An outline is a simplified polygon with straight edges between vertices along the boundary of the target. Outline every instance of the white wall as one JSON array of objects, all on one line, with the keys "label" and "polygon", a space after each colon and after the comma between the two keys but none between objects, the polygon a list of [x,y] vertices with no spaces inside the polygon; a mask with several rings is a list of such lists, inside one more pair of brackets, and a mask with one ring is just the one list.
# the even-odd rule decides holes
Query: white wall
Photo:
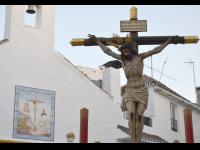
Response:
[{"label": "white wall", "polygon": [[[57,54],[53,49],[53,29],[54,31],[53,20],[54,13],[53,6],[44,5],[42,10],[44,14],[42,14],[44,20],[43,20],[41,28],[34,29],[29,27],[24,26],[21,22],[23,17],[21,16],[24,10],[23,6],[17,5],[19,6],[12,6],[13,12],[10,22],[14,23],[11,26],[10,42],[7,43],[0,46],[0,104],[0,139],[13,140],[12,136],[13,130],[13,120],[15,91],[14,86],[18,85],[36,88],[56,91],[55,118],[55,142],[65,142],[66,140],[65,136],[67,132],[74,132],[76,137],[74,142],[79,142],[80,113],[80,109],[84,107],[89,108],[89,142],[99,141],[104,142],[114,142],[118,138],[124,137],[128,136],[116,128],[118,123],[127,126],[127,123],[124,119],[119,106],[111,100],[110,96],[101,90],[82,74],[69,62]],[[25,141],[32,141],[30,140],[22,140]]]},{"label": "white wall", "polygon": [[[176,99],[175,97],[169,96],[169,93],[164,90],[163,91],[153,90],[151,91],[150,89],[150,96],[152,91],[155,94],[152,94],[154,99],[154,106],[155,114],[152,118],[153,122],[153,128],[145,126],[144,130],[145,132],[157,135],[166,140],[169,142],[174,142],[172,141],[177,140],[183,143],[185,143],[185,134],[184,115],[184,109],[186,108],[186,104],[182,103],[181,102],[181,101]],[[200,121],[200,113],[193,109],[192,112],[193,123],[194,139],[195,142],[200,142],[200,127],[199,129]],[[178,130],[179,131],[175,132],[171,130],[170,111],[170,103],[173,103],[177,105],[177,114],[178,126]],[[150,98],[152,98],[151,95]]]},{"label": "white wall", "polygon": [[193,126],[194,138],[194,142],[196,143],[200,143],[200,112],[198,112],[195,110],[193,110],[192,113]]},{"label": "white wall", "polygon": [[[171,99],[170,98],[160,94],[161,93],[155,92],[155,106],[156,104],[155,113],[156,115],[154,119],[153,120],[153,126],[155,133],[169,142],[173,142],[174,140],[178,140],[181,142],[185,142],[185,137],[184,120],[183,111],[184,107],[175,102]],[[171,130],[171,124],[170,107],[170,102],[172,102],[177,105],[178,119],[177,117],[178,123],[178,131],[176,132]]]},{"label": "white wall", "polygon": [[116,68],[109,67],[108,69],[107,67],[103,73],[102,78],[102,89],[109,93],[117,103],[121,103],[121,93],[120,86],[121,88],[120,81],[120,70],[118,69],[114,69]]},{"label": "white wall", "polygon": [[101,67],[101,69],[97,69],[81,66],[77,66],[78,69],[86,75],[89,79],[99,81],[97,80],[102,80],[102,89],[110,95],[111,95],[116,102],[120,104],[121,102],[121,90],[120,79],[120,70],[110,67],[109,68]]},{"label": "white wall", "polygon": [[154,88],[152,87],[148,87],[149,96],[148,99],[149,97],[148,104],[146,111],[145,109],[144,116],[149,117],[154,117],[155,115],[155,102],[154,98],[155,100]]}]

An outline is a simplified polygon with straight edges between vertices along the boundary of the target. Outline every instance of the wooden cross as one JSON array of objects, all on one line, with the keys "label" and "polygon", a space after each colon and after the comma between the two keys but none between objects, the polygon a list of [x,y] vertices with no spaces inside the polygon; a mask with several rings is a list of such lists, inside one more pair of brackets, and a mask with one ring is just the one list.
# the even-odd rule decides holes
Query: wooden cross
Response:
[{"label": "wooden cross", "polygon": [[[122,32],[130,32],[130,36],[126,37],[112,37],[110,38],[98,37],[102,43],[108,46],[113,46],[117,48],[119,48],[119,46],[125,43],[131,43],[134,48],[134,50],[138,52],[138,46],[141,45],[157,45],[162,44],[168,40],[170,38],[168,37],[172,37],[170,44],[193,44],[198,42],[199,41],[199,37],[198,36],[140,36],[139,38],[138,33],[139,32],[146,32],[147,30],[147,21],[145,20],[138,20],[137,17],[137,9],[136,7],[132,7],[130,10],[130,20],[121,21],[120,24],[121,33]],[[72,39],[70,42],[72,46],[96,46],[98,45],[89,38],[87,39],[81,38],[77,39]],[[106,63],[106,64],[111,63],[109,64],[114,64],[114,61]],[[117,67],[113,67],[117,69],[119,68]]]}]

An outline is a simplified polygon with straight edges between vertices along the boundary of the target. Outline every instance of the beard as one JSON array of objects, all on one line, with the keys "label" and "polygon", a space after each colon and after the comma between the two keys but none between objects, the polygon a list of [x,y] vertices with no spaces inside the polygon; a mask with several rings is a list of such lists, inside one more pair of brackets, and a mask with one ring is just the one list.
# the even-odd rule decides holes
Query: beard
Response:
[{"label": "beard", "polygon": [[131,61],[133,57],[134,56],[130,54],[128,55],[121,54],[121,56],[122,60]]}]

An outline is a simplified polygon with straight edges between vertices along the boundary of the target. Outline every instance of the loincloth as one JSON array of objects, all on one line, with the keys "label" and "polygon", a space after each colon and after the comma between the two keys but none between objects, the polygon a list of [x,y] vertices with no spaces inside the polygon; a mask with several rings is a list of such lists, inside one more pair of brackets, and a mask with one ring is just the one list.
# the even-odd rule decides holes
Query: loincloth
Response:
[{"label": "loincloth", "polygon": [[145,105],[147,108],[148,100],[148,96],[149,96],[147,87],[143,86],[143,87],[137,89],[131,88],[127,88],[126,86],[123,96],[123,100],[125,104],[126,107],[126,103],[129,101],[132,101],[136,103],[141,103]]}]

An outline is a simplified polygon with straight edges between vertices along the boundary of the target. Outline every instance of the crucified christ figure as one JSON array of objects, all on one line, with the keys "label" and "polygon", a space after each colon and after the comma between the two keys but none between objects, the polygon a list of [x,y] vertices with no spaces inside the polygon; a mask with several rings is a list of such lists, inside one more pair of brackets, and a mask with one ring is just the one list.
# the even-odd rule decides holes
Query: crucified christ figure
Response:
[{"label": "crucified christ figure", "polygon": [[148,90],[144,83],[143,76],[143,69],[144,65],[143,63],[144,59],[153,55],[156,54],[160,53],[166,46],[168,46],[172,39],[172,37],[169,38],[166,42],[150,51],[138,54],[133,48],[134,47],[130,44],[123,44],[119,49],[120,53],[122,54],[118,54],[114,52],[109,48],[104,45],[96,36],[88,34],[89,38],[95,42],[96,42],[105,53],[110,56],[121,61],[123,65],[124,72],[126,76],[127,80],[127,84],[124,86],[124,90],[122,98],[122,106],[121,104],[122,111],[127,111],[129,116],[129,121],[128,125],[129,125],[130,134],[134,143],[138,143],[142,140],[141,139],[143,128],[143,115],[145,110],[146,110],[148,102]]}]

